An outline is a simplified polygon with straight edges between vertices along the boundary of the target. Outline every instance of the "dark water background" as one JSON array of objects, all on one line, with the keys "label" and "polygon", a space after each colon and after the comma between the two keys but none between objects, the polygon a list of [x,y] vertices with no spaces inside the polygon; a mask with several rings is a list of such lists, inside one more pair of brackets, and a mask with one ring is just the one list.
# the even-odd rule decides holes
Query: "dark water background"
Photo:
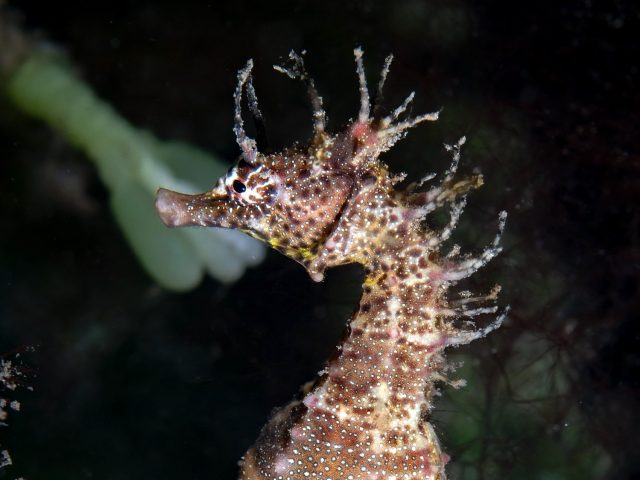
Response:
[{"label": "dark water background", "polygon": [[[397,57],[388,80],[388,105],[394,107],[412,90],[417,90],[416,113],[444,107],[441,123],[420,127],[386,157],[393,169],[416,175],[445,168],[448,160],[440,145],[466,134],[471,144],[461,169],[481,168],[488,184],[471,197],[462,230],[466,248],[480,248],[494,234],[498,210],[510,211],[505,253],[474,281],[479,287],[498,280],[504,287],[501,303],[513,306],[511,320],[499,332],[458,352],[478,373],[472,387],[482,402],[455,402],[459,393],[448,389],[433,420],[460,478],[494,479],[640,479],[638,391],[640,165],[639,134],[640,7],[633,1],[508,2],[435,1],[235,2],[13,2],[29,26],[65,49],[85,80],[130,121],[163,137],[185,140],[232,160],[237,154],[232,131],[232,96],[236,71],[250,57],[256,61],[255,82],[274,145],[282,146],[308,138],[311,122],[303,88],[271,70],[290,49],[306,49],[308,65],[323,96],[334,130],[356,114],[358,99],[351,49],[362,45],[371,82],[389,51]],[[2,101],[0,119],[0,352],[21,354],[33,390],[16,393],[23,407],[0,432],[1,446],[10,450],[15,466],[0,471],[0,478],[55,479],[235,479],[236,461],[252,442],[272,408],[288,401],[301,384],[313,377],[331,351],[357,298],[361,272],[351,266],[331,272],[323,284],[313,284],[301,268],[275,252],[232,287],[208,280],[187,295],[164,292],[141,270],[109,213],[106,193],[90,163],[45,126],[25,117]],[[536,368],[549,390],[533,399],[508,386],[509,374],[524,368]],[[465,444],[448,426],[451,416],[466,417],[474,426]],[[545,346],[539,355],[528,350],[519,368],[523,346],[539,340]]]}]

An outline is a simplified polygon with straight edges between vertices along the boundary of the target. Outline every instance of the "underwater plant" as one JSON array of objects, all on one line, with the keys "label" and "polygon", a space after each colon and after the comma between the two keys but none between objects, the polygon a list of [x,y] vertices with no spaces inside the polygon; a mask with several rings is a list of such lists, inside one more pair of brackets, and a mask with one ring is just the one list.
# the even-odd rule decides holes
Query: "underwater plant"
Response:
[{"label": "underwater plant", "polygon": [[[326,117],[322,101],[300,55],[290,52],[290,64],[276,69],[306,84],[313,109],[314,134],[310,143],[271,154],[259,153],[256,141],[245,133],[241,111],[243,91],[247,94],[250,110],[258,124],[262,118],[252,81],[252,61],[239,71],[235,99],[235,133],[241,152],[240,160],[207,192],[193,196],[160,188],[155,205],[164,223],[171,227],[190,226],[221,227],[240,230],[261,240],[303,265],[315,282],[323,280],[325,269],[349,263],[361,263],[365,272],[362,297],[335,356],[327,362],[318,379],[303,388],[302,397],[277,410],[241,463],[240,479],[302,480],[306,478],[388,480],[413,479],[444,479],[447,460],[429,420],[438,381],[458,386],[465,382],[448,379],[444,352],[447,347],[462,345],[482,337],[502,325],[506,311],[485,327],[475,327],[472,318],[497,312],[498,286],[479,296],[464,291],[455,296],[450,289],[482,267],[501,251],[500,240],[507,214],[499,214],[499,231],[490,246],[477,255],[462,255],[456,245],[447,253],[441,252],[442,243],[449,239],[465,206],[467,193],[483,184],[481,174],[457,180],[456,173],[464,138],[446,147],[454,158],[440,183],[424,191],[419,188],[432,177],[398,188],[405,175],[392,175],[380,157],[418,123],[437,120],[438,112],[400,119],[415,96],[413,92],[389,116],[379,116],[379,102],[392,58],[386,59],[373,102],[370,98],[362,60],[362,49],[354,50],[359,81],[360,109],[357,118],[334,136],[326,131]],[[445,205],[450,205],[449,223],[439,230],[428,224],[427,215]]]},{"label": "underwater plant", "polygon": [[223,161],[185,142],[160,140],[148,131],[133,126],[109,104],[98,97],[77,74],[62,51],[33,38],[21,28],[0,3],[0,73],[5,93],[19,110],[45,122],[59,133],[65,140],[85,153],[86,157],[94,163],[102,181],[110,192],[110,207],[118,224],[141,264],[156,282],[168,289],[183,291],[195,287],[206,273],[222,282],[229,283],[239,279],[247,267],[260,263],[264,257],[264,248],[258,243],[236,232],[216,230],[167,231],[157,219],[152,206],[154,192],[159,184],[168,185],[187,191],[195,192],[207,186],[206,179],[221,174],[226,169]]}]

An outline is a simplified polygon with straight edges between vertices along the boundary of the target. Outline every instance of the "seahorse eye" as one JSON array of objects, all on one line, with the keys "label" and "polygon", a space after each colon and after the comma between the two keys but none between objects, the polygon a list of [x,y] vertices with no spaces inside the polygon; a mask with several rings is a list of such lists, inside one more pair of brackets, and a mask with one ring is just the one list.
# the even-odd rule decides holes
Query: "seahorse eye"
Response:
[{"label": "seahorse eye", "polygon": [[242,193],[246,191],[246,186],[245,184],[238,180],[234,180],[232,185],[235,192],[240,193]]}]

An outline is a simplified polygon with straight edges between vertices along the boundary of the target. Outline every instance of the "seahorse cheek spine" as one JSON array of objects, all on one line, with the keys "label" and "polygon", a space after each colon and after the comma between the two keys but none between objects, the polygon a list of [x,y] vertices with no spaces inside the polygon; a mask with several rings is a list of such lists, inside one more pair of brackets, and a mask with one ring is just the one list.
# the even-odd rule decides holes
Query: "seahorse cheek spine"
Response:
[{"label": "seahorse cheek spine", "polygon": [[[292,67],[277,69],[306,83],[314,110],[314,138],[307,149],[291,149],[269,157],[258,153],[255,141],[245,136],[239,109],[243,90],[247,91],[253,116],[261,118],[251,79],[251,62],[240,72],[236,95],[236,133],[243,159],[207,194],[188,196],[160,190],[156,207],[169,227],[193,224],[239,228],[263,240],[305,266],[314,280],[322,280],[326,268],[352,262],[362,263],[365,273],[362,297],[337,356],[327,364],[320,377],[301,396],[275,413],[242,461],[240,478],[246,480],[357,480],[444,479],[448,457],[442,453],[436,435],[427,420],[436,388],[433,381],[445,380],[444,348],[469,342],[500,326],[503,315],[484,329],[470,330],[458,327],[455,319],[496,312],[496,306],[484,306],[497,298],[497,287],[487,295],[474,297],[467,293],[457,300],[448,300],[448,287],[482,267],[500,251],[499,232],[492,245],[476,257],[460,257],[456,248],[445,257],[439,253],[440,246],[451,235],[464,206],[466,192],[482,184],[481,176],[454,181],[463,139],[449,148],[454,159],[441,184],[423,192],[414,184],[403,190],[393,188],[400,178],[391,176],[379,157],[417,123],[438,118],[436,113],[398,121],[414,94],[388,117],[372,118],[360,49],[355,50],[362,105],[357,119],[335,137],[325,133],[326,118],[321,101],[299,55],[291,54]],[[451,204],[450,223],[437,233],[424,226],[424,216],[447,202]],[[391,61],[389,56],[378,87],[378,99]],[[505,213],[500,214],[500,233],[504,227]]]}]

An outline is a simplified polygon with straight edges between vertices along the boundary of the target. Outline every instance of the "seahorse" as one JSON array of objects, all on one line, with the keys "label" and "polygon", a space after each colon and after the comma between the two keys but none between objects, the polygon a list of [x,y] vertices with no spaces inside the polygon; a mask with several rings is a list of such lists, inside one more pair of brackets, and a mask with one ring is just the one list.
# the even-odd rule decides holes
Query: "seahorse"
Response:
[{"label": "seahorse", "polygon": [[[448,288],[477,271],[499,253],[506,212],[499,214],[499,227],[493,243],[476,256],[461,255],[457,246],[444,255],[440,247],[451,235],[464,208],[467,193],[483,184],[481,174],[455,180],[463,139],[445,147],[452,153],[452,163],[439,184],[421,191],[423,181],[396,188],[405,175],[392,175],[380,157],[418,123],[437,120],[439,112],[401,119],[413,99],[414,92],[388,116],[379,116],[377,107],[393,56],[387,56],[373,102],[369,95],[360,47],[354,50],[361,103],[357,118],[334,136],[326,131],[327,117],[313,79],[308,75],[302,56],[291,51],[286,65],[274,68],[305,83],[313,111],[313,137],[305,147],[295,146],[273,154],[259,153],[256,140],[246,134],[241,113],[243,91],[247,96],[249,109],[260,128],[262,118],[252,80],[252,61],[239,71],[234,97],[235,111],[234,130],[241,153],[238,162],[207,192],[195,196],[159,189],[155,205],[163,222],[170,227],[193,225],[239,229],[263,241],[304,266],[314,281],[322,281],[326,268],[356,262],[363,266],[365,273],[362,296],[335,358],[329,360],[317,379],[302,389],[300,397],[275,412],[240,463],[240,480],[361,480],[444,479],[447,459],[428,420],[437,390],[436,382],[447,382],[444,349],[481,338],[502,324],[506,310],[485,328],[476,328],[467,318],[497,311],[496,301],[499,286],[479,297],[467,293],[450,300]],[[443,205],[450,206],[449,224],[437,230],[428,226],[426,215]]]}]

